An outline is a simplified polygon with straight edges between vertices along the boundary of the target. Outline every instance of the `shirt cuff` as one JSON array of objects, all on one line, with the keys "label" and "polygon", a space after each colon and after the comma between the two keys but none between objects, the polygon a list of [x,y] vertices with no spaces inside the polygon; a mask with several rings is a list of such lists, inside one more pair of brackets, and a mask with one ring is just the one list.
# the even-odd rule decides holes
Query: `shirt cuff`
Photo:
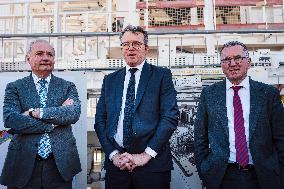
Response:
[{"label": "shirt cuff", "polygon": [[40,117],[38,118],[42,119],[43,115],[43,108],[39,108],[40,116],[39,114]]},{"label": "shirt cuff", "polygon": [[118,150],[114,150],[109,156],[110,161],[112,161],[112,157],[116,154],[120,152]]},{"label": "shirt cuff", "polygon": [[155,158],[157,154],[157,152],[156,152],[152,149],[149,147],[148,146],[145,150],[145,154],[146,153],[152,157]]}]

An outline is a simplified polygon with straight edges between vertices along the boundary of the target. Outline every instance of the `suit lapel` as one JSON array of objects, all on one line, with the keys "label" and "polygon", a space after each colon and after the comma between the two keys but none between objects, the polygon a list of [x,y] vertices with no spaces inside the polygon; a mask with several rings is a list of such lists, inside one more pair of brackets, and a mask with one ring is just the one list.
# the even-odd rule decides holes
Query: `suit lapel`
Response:
[{"label": "suit lapel", "polygon": [[221,122],[221,126],[224,130],[227,138],[228,137],[229,137],[228,120],[227,114],[226,99],[226,82],[224,79],[224,81],[219,84],[221,84],[219,89],[217,89],[218,93],[216,95],[218,99],[216,104],[217,109],[216,112],[219,112],[218,115],[221,116],[221,119],[219,119]]},{"label": "suit lapel", "polygon": [[36,88],[32,75],[31,73],[29,77],[27,77],[28,89],[27,91],[28,93],[27,97],[31,99],[35,99],[34,100],[30,100],[31,104],[31,107],[40,107],[40,99],[37,91]]},{"label": "suit lapel", "polygon": [[263,95],[262,88],[258,88],[261,86],[254,81],[250,79],[250,106],[249,123],[249,140],[250,142],[256,128],[258,118],[262,105],[262,104],[264,101],[262,98]]},{"label": "suit lapel", "polygon": [[52,96],[53,95],[57,94],[56,90],[57,91],[58,91],[62,90],[57,88],[61,86],[58,83],[57,85],[57,81],[54,75],[52,73],[51,76],[50,82],[48,88],[47,98],[46,107],[52,107],[54,103]]},{"label": "suit lapel", "polygon": [[149,80],[152,73],[152,69],[150,65],[146,62],[145,63],[142,70],[140,78],[138,87],[135,101],[134,111],[136,110],[142,98],[146,88]]},{"label": "suit lapel", "polygon": [[117,109],[118,114],[120,113],[121,109],[122,100],[124,85],[125,76],[126,72],[126,68],[123,69],[119,72],[118,73],[115,77],[113,88],[115,89],[115,98],[113,98],[117,100],[115,104],[115,108]]}]

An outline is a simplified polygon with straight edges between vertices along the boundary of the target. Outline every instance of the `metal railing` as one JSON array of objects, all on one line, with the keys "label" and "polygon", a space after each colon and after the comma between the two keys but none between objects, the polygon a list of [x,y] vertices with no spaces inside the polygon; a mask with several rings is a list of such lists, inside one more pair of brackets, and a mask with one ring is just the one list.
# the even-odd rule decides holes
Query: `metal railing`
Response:
[{"label": "metal railing", "polygon": [[[30,70],[29,66],[25,61],[25,54],[29,41],[39,38],[46,39],[55,45],[56,55],[56,60],[55,69],[60,70],[73,70],[96,69],[115,69],[123,67],[125,64],[120,55],[120,49],[119,33],[115,32],[103,32],[95,33],[65,33],[21,34],[0,34],[0,71],[23,71]],[[279,48],[283,47],[284,43],[281,39],[284,38],[284,30],[232,30],[228,31],[218,30],[195,31],[171,31],[149,32],[149,45],[152,51],[147,59],[150,63],[155,65],[174,68],[204,66],[219,66],[220,60],[218,50],[224,41],[218,39],[225,36],[232,39],[250,36],[253,37],[257,36],[264,41],[258,43],[255,48],[252,48],[253,44],[249,44],[253,50],[250,54],[253,60],[254,66],[277,67],[277,64],[269,64],[269,62],[258,62],[260,56],[267,57],[271,55],[278,56],[277,62],[284,62],[284,53],[273,51],[260,55],[254,52],[261,46],[266,47],[269,42],[275,47],[276,43],[269,41],[272,35],[278,42]],[[207,36],[215,37],[216,40],[220,40],[215,44],[216,53],[212,54],[206,54],[206,48],[210,42],[205,41]],[[201,53],[197,43],[190,44],[189,39],[194,40],[195,36],[197,38],[204,38],[204,41]],[[8,51],[13,52],[7,58]],[[117,54],[112,56],[115,50]],[[21,54],[16,53],[21,50]],[[265,61],[269,59],[264,58]]]}]

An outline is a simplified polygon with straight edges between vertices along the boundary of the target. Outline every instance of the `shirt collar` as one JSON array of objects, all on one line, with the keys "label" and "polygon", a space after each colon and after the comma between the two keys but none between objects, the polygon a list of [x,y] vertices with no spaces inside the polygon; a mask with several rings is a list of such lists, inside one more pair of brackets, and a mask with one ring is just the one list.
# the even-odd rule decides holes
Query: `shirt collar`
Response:
[{"label": "shirt collar", "polygon": [[[32,72],[32,76],[35,84],[37,84],[39,80],[43,79],[38,77],[33,73]],[[51,78],[51,74],[49,74],[49,76],[44,79],[48,82],[46,83],[49,83]]]},{"label": "shirt collar", "polygon": [[229,90],[231,87],[236,86],[241,86],[246,89],[249,89],[249,78],[247,75],[246,78],[238,85],[236,85],[232,84],[226,77],[226,90]]},{"label": "shirt collar", "polygon": [[126,70],[129,71],[129,69],[134,68],[136,68],[140,71],[142,71],[142,69],[145,63],[145,59],[142,63],[135,67],[131,67],[128,65],[126,65]]}]

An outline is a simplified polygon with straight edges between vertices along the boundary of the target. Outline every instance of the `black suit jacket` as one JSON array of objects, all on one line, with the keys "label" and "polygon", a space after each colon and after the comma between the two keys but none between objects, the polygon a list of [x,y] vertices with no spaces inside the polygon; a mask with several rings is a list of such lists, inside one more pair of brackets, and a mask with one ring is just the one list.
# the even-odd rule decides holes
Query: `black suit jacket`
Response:
[{"label": "black suit jacket", "polygon": [[[23,115],[21,114],[31,108],[40,107],[40,99],[33,80],[32,75],[23,78],[18,80],[7,85],[5,92],[3,111],[4,125],[7,128],[11,128],[15,134],[14,139],[10,142],[5,162],[0,179],[2,185],[19,187],[20,188],[26,185],[30,178],[32,173],[40,139],[43,133],[48,133],[51,141],[53,155],[58,169],[64,180],[69,181],[73,178],[72,177],[81,171],[81,165],[76,145],[76,141],[73,135],[71,125],[77,122],[80,116],[81,109],[80,102],[76,88],[74,84],[70,82],[54,76],[51,76],[47,97],[47,107],[43,109],[43,115],[42,119],[38,119]],[[74,99],[74,104],[69,106],[62,106],[63,102],[68,98]],[[59,125],[58,127],[53,128],[52,124]]]},{"label": "black suit jacket", "polygon": [[[250,104],[249,131],[249,145],[259,184],[262,189],[283,189],[284,175],[284,113],[283,106],[280,100],[279,91],[273,87],[250,79]],[[199,176],[204,182],[208,189],[218,189],[221,183],[227,167],[229,156],[229,135],[227,114],[226,101],[226,87],[225,80],[205,88],[202,92],[194,128],[194,141],[195,155]]]},{"label": "black suit jacket", "polygon": [[[133,127],[133,134],[132,144],[128,150],[129,153],[142,153],[146,149],[147,145],[158,153],[156,157],[151,159],[147,165],[141,168],[150,171],[166,171],[172,169],[172,161],[169,143],[169,139],[177,126],[178,120],[178,109],[176,99],[176,92],[173,84],[170,70],[168,69],[158,67],[145,63],[142,70],[136,97],[134,115],[132,129]],[[105,165],[107,170],[118,169],[109,160],[109,154],[116,149],[121,150],[116,143],[114,138],[121,109],[124,83],[126,69],[124,68],[108,75],[104,79],[100,98],[97,107],[94,126],[102,146],[106,154]]]}]

